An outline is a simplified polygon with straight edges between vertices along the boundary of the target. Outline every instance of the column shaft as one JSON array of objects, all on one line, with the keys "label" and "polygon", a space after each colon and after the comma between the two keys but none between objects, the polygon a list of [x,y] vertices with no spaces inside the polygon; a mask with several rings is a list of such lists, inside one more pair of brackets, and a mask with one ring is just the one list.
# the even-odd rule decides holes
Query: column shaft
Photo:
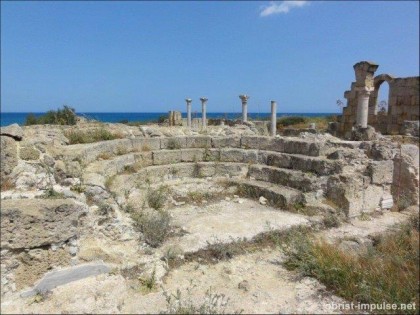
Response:
[{"label": "column shaft", "polygon": [[271,127],[270,132],[271,130],[271,136],[274,137],[276,136],[277,114],[277,105],[275,101],[271,101]]},{"label": "column shaft", "polygon": [[369,103],[369,98],[370,92],[368,91],[359,91],[358,100],[357,110],[356,123],[357,126],[363,128],[367,128],[368,123]]}]

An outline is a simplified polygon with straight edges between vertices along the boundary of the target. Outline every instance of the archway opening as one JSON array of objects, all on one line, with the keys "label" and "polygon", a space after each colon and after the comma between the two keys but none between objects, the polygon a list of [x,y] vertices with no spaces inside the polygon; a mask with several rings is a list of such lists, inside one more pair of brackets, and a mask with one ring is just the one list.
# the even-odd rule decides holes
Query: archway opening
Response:
[{"label": "archway opening", "polygon": [[380,115],[387,115],[389,111],[389,86],[388,82],[384,81],[380,83],[379,84],[377,88],[378,89],[377,93],[376,104],[377,114]]}]

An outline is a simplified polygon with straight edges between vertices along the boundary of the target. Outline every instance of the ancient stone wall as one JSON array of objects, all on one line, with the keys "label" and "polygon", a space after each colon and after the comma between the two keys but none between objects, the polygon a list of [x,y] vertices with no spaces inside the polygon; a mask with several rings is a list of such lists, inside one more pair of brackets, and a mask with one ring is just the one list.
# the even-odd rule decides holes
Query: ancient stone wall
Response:
[{"label": "ancient stone wall", "polygon": [[[384,134],[404,134],[404,121],[418,121],[419,117],[420,95],[419,97],[420,85],[420,77],[396,78],[388,74],[381,74],[373,78],[373,88],[369,93],[369,101],[368,124]],[[347,106],[343,108],[342,117],[338,129],[339,135],[350,138],[352,128],[356,125],[359,94],[362,93],[359,80],[351,83],[351,90],[345,91],[344,96],[347,100]],[[387,111],[383,112],[378,109],[378,94],[380,87],[385,81],[389,84],[389,97],[387,101],[388,105]],[[362,62],[355,65],[356,78],[360,76],[358,66],[360,63],[372,64],[368,62]],[[367,82],[371,85],[371,80],[366,80],[366,88],[372,89],[371,86],[367,86]]]}]

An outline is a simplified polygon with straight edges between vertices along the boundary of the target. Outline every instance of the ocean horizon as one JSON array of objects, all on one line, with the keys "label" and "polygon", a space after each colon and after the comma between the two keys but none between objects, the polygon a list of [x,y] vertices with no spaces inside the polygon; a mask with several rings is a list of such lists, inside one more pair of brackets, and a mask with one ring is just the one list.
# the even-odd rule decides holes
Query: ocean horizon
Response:
[{"label": "ocean horizon", "polygon": [[[109,123],[128,122],[143,122],[145,123],[155,121],[162,116],[168,117],[168,112],[157,112],[153,113],[149,112],[78,112],[76,115],[99,121]],[[22,126],[24,125],[27,115],[33,114],[37,117],[41,116],[47,112],[0,112],[0,126],[7,126],[11,124],[16,123]],[[207,118],[220,119],[218,118],[233,119],[241,119],[243,113],[239,112],[232,113],[212,112],[207,112]],[[319,117],[333,115],[340,115],[340,113],[277,113],[278,117],[291,116]],[[269,117],[271,113],[248,113],[248,117],[252,119],[263,119]],[[192,118],[201,118],[201,112],[192,112]],[[182,117],[186,117],[186,112],[182,112]]]}]

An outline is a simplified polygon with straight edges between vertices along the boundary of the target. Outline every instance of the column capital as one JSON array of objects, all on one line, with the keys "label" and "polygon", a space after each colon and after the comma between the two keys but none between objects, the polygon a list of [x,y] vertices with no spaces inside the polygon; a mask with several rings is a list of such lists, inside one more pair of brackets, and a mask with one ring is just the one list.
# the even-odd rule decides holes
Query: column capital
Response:
[{"label": "column capital", "polygon": [[186,104],[190,104],[192,101],[192,99],[188,98],[187,98],[184,100],[188,103]]},{"label": "column capital", "polygon": [[355,90],[356,91],[360,93],[361,94],[371,95],[370,94],[371,92],[375,90],[374,89],[373,87],[368,87],[364,86],[366,87],[356,87]]},{"label": "column capital", "polygon": [[239,99],[240,98],[242,102],[247,102],[247,100],[251,97],[249,96],[244,94],[240,94],[242,95],[239,95]]},{"label": "column capital", "polygon": [[271,104],[272,104],[277,102],[275,100],[271,100]]},{"label": "column capital", "polygon": [[202,103],[206,103],[208,100],[209,99],[205,97],[201,97],[200,100]]}]

